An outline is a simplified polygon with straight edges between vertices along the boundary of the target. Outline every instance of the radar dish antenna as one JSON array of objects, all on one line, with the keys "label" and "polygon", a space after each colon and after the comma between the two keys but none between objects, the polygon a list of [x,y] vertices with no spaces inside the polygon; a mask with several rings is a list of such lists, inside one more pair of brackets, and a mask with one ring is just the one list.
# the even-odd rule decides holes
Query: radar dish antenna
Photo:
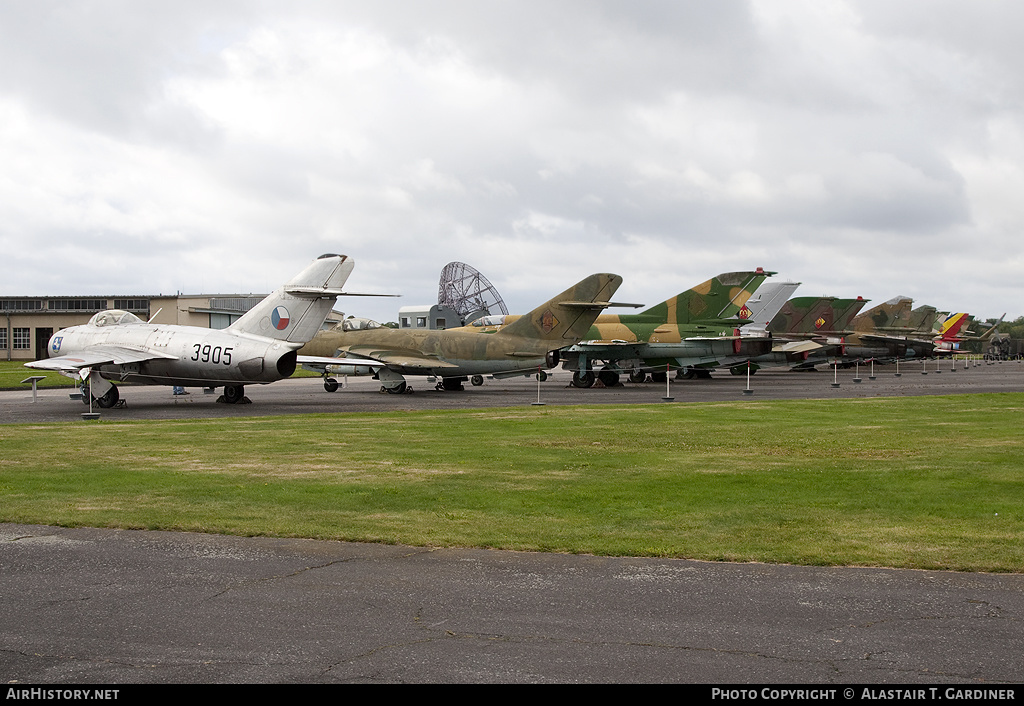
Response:
[{"label": "radar dish antenna", "polygon": [[467,264],[460,262],[450,262],[442,269],[438,294],[438,305],[453,309],[467,323],[481,316],[500,314],[510,314],[502,298],[495,288],[479,271]]}]

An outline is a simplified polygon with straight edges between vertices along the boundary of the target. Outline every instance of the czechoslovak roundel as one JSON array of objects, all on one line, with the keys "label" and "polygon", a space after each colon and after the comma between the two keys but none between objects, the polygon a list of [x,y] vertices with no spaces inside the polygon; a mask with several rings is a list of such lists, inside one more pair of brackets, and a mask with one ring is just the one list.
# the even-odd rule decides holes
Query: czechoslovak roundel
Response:
[{"label": "czechoslovak roundel", "polygon": [[290,315],[287,309],[283,306],[278,306],[272,311],[271,319],[273,326],[278,330],[283,330],[288,327],[290,320]]}]

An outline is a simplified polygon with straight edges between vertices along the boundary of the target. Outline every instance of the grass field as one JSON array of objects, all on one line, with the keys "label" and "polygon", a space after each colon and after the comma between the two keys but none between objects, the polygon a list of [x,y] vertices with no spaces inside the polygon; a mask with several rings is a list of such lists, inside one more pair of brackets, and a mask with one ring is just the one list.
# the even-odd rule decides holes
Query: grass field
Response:
[{"label": "grass field", "polygon": [[46,379],[38,383],[39,388],[74,387],[74,381],[55,372],[35,370],[25,367],[23,361],[0,361],[0,390],[25,389],[30,391],[31,385],[20,382],[31,376],[45,376]]},{"label": "grass field", "polygon": [[1012,394],[826,401],[748,401],[700,405],[530,408],[273,417],[221,420],[76,423],[0,426],[0,520],[11,522],[196,531],[451,546],[829,565],[870,565],[982,571],[1024,571],[1024,394]]}]

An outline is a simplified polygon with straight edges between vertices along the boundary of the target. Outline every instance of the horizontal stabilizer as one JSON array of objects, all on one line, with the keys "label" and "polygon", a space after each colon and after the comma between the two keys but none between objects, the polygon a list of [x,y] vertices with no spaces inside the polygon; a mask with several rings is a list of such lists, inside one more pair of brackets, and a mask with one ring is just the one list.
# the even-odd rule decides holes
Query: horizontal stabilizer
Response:
[{"label": "horizontal stabilizer", "polygon": [[305,356],[301,355],[297,357],[297,364],[312,367],[322,367],[328,365],[347,365],[371,367],[383,367],[383,363],[379,361],[371,359],[355,357],[337,357]]},{"label": "horizontal stabilizer", "polygon": [[587,301],[563,301],[557,303],[561,306],[570,308],[587,309],[602,309],[614,307],[622,307],[639,308],[643,306],[642,304],[608,302],[606,301],[601,302],[597,301],[593,302]]},{"label": "horizontal stabilizer", "polygon": [[792,353],[800,353],[818,350],[825,347],[819,343],[812,341],[806,340],[804,341],[795,341],[778,344],[772,348],[773,352]]}]

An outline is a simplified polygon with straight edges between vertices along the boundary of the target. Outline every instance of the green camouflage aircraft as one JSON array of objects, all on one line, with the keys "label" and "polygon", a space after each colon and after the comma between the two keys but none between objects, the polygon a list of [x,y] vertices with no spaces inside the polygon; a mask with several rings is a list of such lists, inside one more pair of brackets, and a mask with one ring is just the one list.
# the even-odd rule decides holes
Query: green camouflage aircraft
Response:
[{"label": "green camouflage aircraft", "polygon": [[[798,297],[788,301],[768,325],[767,329],[774,342],[771,353],[753,359],[752,363],[759,367],[774,365],[790,365],[796,368],[810,368],[827,360],[829,354],[841,352],[845,336],[851,332],[849,328],[853,319],[868,301],[860,297],[854,299],[830,297]],[[731,371],[738,374],[745,372],[745,366],[738,366]]]},{"label": "green camouflage aircraft", "polygon": [[523,316],[488,335],[482,335],[473,326],[443,330],[401,330],[366,324],[364,319],[356,328],[351,325],[320,332],[299,351],[298,363],[325,374],[325,390],[337,390],[337,382],[327,374],[366,374],[372,371],[387,392],[400,393],[409,390],[404,375],[421,375],[442,378],[437,387],[447,390],[459,390],[468,377],[489,374],[499,377],[526,375],[553,367],[559,362],[559,349],[575,344],[586,335],[600,312],[613,304],[609,300],[622,282],[619,275],[603,273],[592,275]]},{"label": "green camouflage aircraft", "polygon": [[[562,367],[573,372],[572,383],[578,387],[591,387],[597,378],[607,387],[618,383],[620,373],[628,373],[631,382],[642,382],[650,372],[654,380],[662,382],[670,369],[685,377],[710,375],[710,369],[766,353],[772,348],[769,338],[741,336],[739,327],[750,322],[751,312],[746,305],[751,296],[772,273],[759,268],[753,271],[723,273],[638,314],[624,315],[602,314],[581,342],[561,350]],[[596,361],[602,366],[595,376],[594,367]]]},{"label": "green camouflage aircraft", "polygon": [[931,356],[935,348],[932,331],[932,324],[936,315],[935,307],[921,307],[912,311],[912,298],[897,296],[855,317],[852,323],[854,332],[846,337],[841,356],[847,366],[858,360],[875,360],[883,362],[896,359]]}]

